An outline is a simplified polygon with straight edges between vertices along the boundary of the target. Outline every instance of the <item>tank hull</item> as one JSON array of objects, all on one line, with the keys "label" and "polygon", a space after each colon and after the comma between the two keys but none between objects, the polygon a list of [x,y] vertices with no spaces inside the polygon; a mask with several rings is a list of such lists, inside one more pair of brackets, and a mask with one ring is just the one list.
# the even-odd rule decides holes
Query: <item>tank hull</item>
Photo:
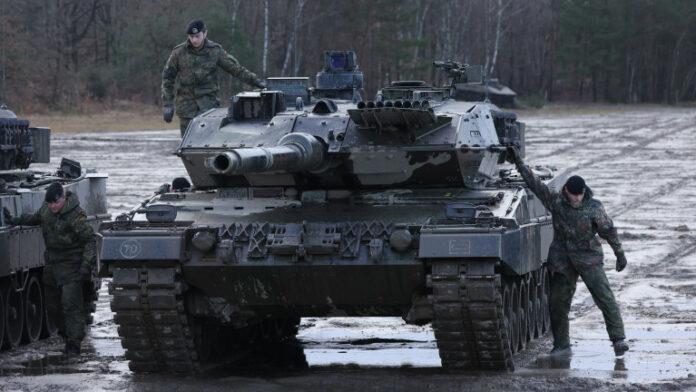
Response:
[{"label": "tank hull", "polygon": [[[57,324],[47,316],[42,278],[45,261],[44,257],[45,247],[41,227],[0,225],[0,305],[0,311],[5,312],[0,319],[0,346],[5,349],[15,348],[20,345],[57,334]],[[79,178],[61,180],[66,190],[76,194],[88,217],[89,224],[97,231],[100,223],[110,218],[106,209],[106,174],[89,173]],[[52,173],[32,172],[40,185],[42,180],[47,180],[44,185],[21,188],[22,192],[0,193],[0,211],[6,207],[13,216],[33,213],[42,206],[47,185],[56,180]],[[84,283],[85,307],[90,315],[96,310],[96,302],[101,281],[95,274],[92,281]],[[0,177],[11,179],[21,177],[25,173],[20,171],[0,173]],[[9,181],[5,184],[13,187],[19,183]]]},{"label": "tank hull", "polygon": [[[316,199],[295,200],[269,198],[229,200],[230,193],[250,195],[254,192],[190,192],[162,198],[182,207],[176,221],[169,224],[138,221],[103,224],[102,276],[113,276],[114,293],[113,307],[132,370],[186,372],[203,368],[209,348],[200,331],[207,327],[228,332],[274,330],[273,339],[293,338],[295,328],[279,327],[302,317],[365,316],[403,317],[408,323],[433,324],[444,366],[496,370],[513,369],[512,354],[549,329],[543,310],[548,302],[543,264],[552,235],[550,218],[536,199],[528,198],[524,188],[509,187],[475,191],[450,189],[438,191],[439,200],[429,191],[388,191],[401,197],[371,198],[366,193],[352,192],[347,199],[316,204]],[[157,329],[163,314],[153,320],[153,303],[176,320],[184,320],[170,342],[190,341],[190,347],[177,353],[177,361],[170,363],[153,354],[140,361],[143,354],[134,342],[137,336],[143,348],[164,345]],[[447,218],[447,206],[465,201],[489,206],[493,216],[515,216],[521,224],[485,216],[468,221]],[[209,249],[193,238],[208,232],[216,240]],[[402,229],[413,236],[403,247],[393,237]],[[144,332],[138,325],[150,318],[154,329]],[[242,340],[241,346],[255,340]]]}]

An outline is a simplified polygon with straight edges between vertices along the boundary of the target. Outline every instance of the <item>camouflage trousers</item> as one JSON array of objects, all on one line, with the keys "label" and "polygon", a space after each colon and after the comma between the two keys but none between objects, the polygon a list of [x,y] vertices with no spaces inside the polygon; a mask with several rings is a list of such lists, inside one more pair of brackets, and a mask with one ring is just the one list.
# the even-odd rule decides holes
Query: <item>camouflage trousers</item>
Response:
[{"label": "camouflage trousers", "polygon": [[193,118],[179,117],[180,123],[180,131],[182,139],[185,134],[187,128],[192,119]]},{"label": "camouflage trousers", "polygon": [[67,261],[53,264],[49,264],[44,267],[43,279],[46,299],[46,308],[48,316],[56,322],[60,335],[74,342],[80,342],[84,338],[85,320],[83,294],[83,284],[79,270],[80,262]]},{"label": "camouflage trousers", "polygon": [[570,345],[568,317],[578,278],[581,277],[590,292],[595,303],[602,312],[609,338],[613,341],[625,338],[624,328],[619,308],[616,302],[605,273],[601,265],[577,268],[567,268],[563,273],[553,272],[550,281],[550,294],[549,303],[552,333],[554,338],[554,347],[566,347]]}]

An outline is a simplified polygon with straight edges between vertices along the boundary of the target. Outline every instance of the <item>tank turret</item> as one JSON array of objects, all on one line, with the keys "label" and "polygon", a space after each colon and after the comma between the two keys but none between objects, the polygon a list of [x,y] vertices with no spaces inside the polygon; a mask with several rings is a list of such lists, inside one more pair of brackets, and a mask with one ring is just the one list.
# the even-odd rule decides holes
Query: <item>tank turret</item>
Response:
[{"label": "tank turret", "polygon": [[50,155],[50,130],[46,128],[29,127],[29,121],[22,119],[18,119],[16,115],[4,105],[0,105],[0,170],[27,169],[31,163],[48,163]]},{"label": "tank turret", "polygon": [[323,55],[324,68],[317,73],[315,87],[313,94],[318,97],[327,98],[353,100],[359,100],[356,95],[363,96],[363,73],[358,69],[356,52],[350,51],[325,51]]},{"label": "tank turret", "polygon": [[471,65],[449,60],[447,61],[434,61],[433,66],[445,72],[448,76],[450,80],[448,85],[451,89],[453,98],[466,101],[479,101],[488,100],[501,107],[516,107],[516,92],[506,86],[501,84],[497,78],[493,78],[489,79],[485,77],[483,69],[480,65]]},{"label": "tank turret", "polygon": [[[384,98],[407,97],[402,99],[360,102],[356,103],[325,100],[319,102],[309,111],[279,111],[272,117],[260,115],[273,112],[270,102],[282,102],[281,92],[243,93],[232,100],[234,107],[227,111],[223,109],[214,110],[195,118],[178,151],[196,188],[213,188],[221,186],[262,184],[270,186],[288,186],[306,189],[313,188],[341,189],[345,188],[432,187],[461,186],[480,188],[496,180],[499,163],[503,161],[504,145],[522,145],[524,125],[516,121],[516,116],[482,103],[463,103],[448,99],[446,89],[413,83],[393,85],[380,91]],[[272,99],[272,94],[278,94],[279,98]]]}]

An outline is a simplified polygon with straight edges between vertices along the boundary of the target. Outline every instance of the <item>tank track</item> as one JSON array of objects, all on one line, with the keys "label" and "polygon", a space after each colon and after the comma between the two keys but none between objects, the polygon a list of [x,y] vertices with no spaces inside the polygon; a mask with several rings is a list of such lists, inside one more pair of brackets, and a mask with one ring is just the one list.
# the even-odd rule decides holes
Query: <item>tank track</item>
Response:
[{"label": "tank track", "polygon": [[184,310],[182,283],[178,281],[178,270],[174,267],[169,268],[118,268],[113,272],[111,309],[115,312],[115,319],[130,368],[133,372],[156,372],[189,373],[199,371],[201,366],[194,339],[194,332],[189,319]]},{"label": "tank track", "polygon": [[[431,301],[434,313],[433,326],[443,368],[470,370],[514,371],[513,353],[525,347],[527,339],[518,337],[515,332],[521,330],[527,336],[527,328],[520,328],[522,323],[537,323],[537,317],[517,304],[518,309],[514,309],[515,303],[509,306],[512,290],[524,291],[516,287],[537,287],[518,284],[515,280],[504,280],[500,274],[494,272],[494,261],[460,261],[434,262],[431,267],[431,272],[428,276],[428,284],[432,289]],[[537,334],[534,326],[529,337],[541,336],[547,327],[542,325]],[[543,307],[532,302],[529,307],[535,312]],[[532,277],[533,273],[517,279],[520,283]],[[539,276],[543,276],[543,271],[539,271]],[[536,282],[535,278],[528,282]]]},{"label": "tank track", "polygon": [[152,268],[118,268],[114,270],[110,291],[112,295],[111,307],[114,312],[119,334],[129,362],[129,368],[136,373],[198,373],[216,365],[215,359],[222,363],[234,356],[242,356],[258,342],[293,339],[298,332],[300,318],[294,318],[262,320],[258,323],[237,330],[230,327],[222,327],[189,317],[186,312],[184,301],[185,284],[179,280],[179,271],[177,267]]}]

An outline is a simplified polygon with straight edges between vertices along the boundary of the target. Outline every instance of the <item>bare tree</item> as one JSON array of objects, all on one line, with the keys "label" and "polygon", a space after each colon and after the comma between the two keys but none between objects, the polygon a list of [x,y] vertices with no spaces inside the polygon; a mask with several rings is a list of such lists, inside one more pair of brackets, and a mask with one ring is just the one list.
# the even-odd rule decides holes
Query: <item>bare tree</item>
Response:
[{"label": "bare tree", "polygon": [[269,44],[269,0],[264,0],[264,35],[263,46],[262,67],[262,71],[263,77],[267,75],[268,50]]},{"label": "bare tree", "polygon": [[297,31],[298,31],[299,23],[305,3],[305,0],[296,0],[296,6],[294,16],[293,25],[286,50],[284,63],[282,68],[281,75],[285,76],[290,64],[291,57],[294,47],[296,47]]},{"label": "bare tree", "polygon": [[237,17],[239,9],[241,2],[241,0],[231,0],[229,4],[229,5],[231,9],[231,24],[230,22],[232,34],[233,33],[234,34],[237,27]]},{"label": "bare tree", "polygon": [[419,56],[420,42],[423,38],[426,17],[428,16],[428,12],[432,3],[432,0],[423,0],[422,8],[417,16],[417,26],[416,39],[419,43],[414,47],[414,51],[412,59],[412,65],[416,64]]},{"label": "bare tree", "polygon": [[486,58],[486,63],[484,68],[486,75],[492,75],[495,69],[497,61],[500,46],[500,42],[503,31],[502,21],[503,17],[503,13],[508,7],[512,2],[512,0],[508,0],[504,5],[502,0],[497,0],[496,21],[495,35],[493,47],[492,54]]}]

